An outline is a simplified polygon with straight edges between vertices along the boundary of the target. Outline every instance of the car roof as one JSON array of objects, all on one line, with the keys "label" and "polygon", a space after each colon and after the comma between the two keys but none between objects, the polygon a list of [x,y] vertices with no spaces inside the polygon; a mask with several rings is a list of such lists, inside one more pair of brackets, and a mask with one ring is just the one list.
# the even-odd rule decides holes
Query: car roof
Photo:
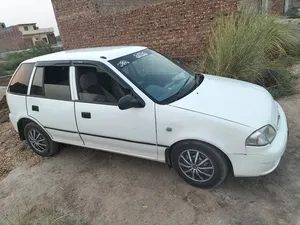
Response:
[{"label": "car roof", "polygon": [[26,60],[22,63],[34,63],[40,61],[46,61],[69,60],[93,60],[100,61],[101,59],[110,60],[114,59],[146,49],[146,47],[138,46],[113,46],[111,47],[104,47],[90,48],[78,49],[63,51],[46,55],[41,56]]}]

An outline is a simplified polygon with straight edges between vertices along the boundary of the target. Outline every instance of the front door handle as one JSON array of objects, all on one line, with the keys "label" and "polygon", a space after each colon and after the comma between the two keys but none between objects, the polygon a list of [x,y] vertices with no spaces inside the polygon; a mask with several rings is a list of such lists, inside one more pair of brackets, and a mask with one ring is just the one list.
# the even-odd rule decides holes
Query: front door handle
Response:
[{"label": "front door handle", "polygon": [[89,119],[91,118],[91,113],[87,112],[83,112],[81,113],[82,117],[82,118]]},{"label": "front door handle", "polygon": [[39,112],[39,107],[35,105],[32,105],[32,111],[36,111]]}]

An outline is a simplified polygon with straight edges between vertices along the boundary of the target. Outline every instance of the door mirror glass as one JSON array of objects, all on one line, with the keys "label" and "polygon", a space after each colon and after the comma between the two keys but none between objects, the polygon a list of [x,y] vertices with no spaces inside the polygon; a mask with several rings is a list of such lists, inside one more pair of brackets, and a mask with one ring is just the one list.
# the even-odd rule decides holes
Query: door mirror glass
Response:
[{"label": "door mirror glass", "polygon": [[121,98],[120,99],[118,103],[119,109],[124,110],[131,108],[140,108],[144,107],[144,104],[140,101],[134,97],[130,94],[126,95]]}]

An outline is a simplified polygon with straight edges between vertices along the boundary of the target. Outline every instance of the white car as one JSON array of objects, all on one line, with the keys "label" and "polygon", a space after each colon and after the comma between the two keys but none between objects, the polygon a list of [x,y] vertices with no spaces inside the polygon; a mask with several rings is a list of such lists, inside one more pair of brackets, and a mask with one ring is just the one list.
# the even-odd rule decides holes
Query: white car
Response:
[{"label": "white car", "polygon": [[174,167],[178,174],[191,185],[205,188],[217,186],[224,181],[228,172],[232,171],[236,177],[260,176],[272,172],[278,165],[287,145],[288,133],[287,119],[281,107],[264,88],[245,82],[215,76],[192,73],[151,49],[131,46],[132,47],[106,47],[74,50],[61,52],[30,59],[23,62],[16,71],[11,80],[6,93],[10,112],[10,120],[22,140],[26,139],[33,151],[42,156],[51,156],[59,150],[59,143],[63,143],[113,152],[162,162]]}]

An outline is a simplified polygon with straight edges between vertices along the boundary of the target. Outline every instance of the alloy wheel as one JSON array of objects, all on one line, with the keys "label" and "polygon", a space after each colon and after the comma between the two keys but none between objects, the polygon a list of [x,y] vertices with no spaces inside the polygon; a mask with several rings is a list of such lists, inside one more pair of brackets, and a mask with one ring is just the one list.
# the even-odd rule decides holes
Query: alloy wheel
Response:
[{"label": "alloy wheel", "polygon": [[185,174],[188,178],[197,182],[206,182],[212,178],[214,174],[214,167],[211,161],[206,155],[201,152],[197,150],[190,149],[184,151],[179,155],[178,162],[180,170]]},{"label": "alloy wheel", "polygon": [[28,138],[30,143],[35,150],[42,153],[46,151],[47,151],[47,144],[46,140],[42,134],[37,130],[35,129],[31,129],[28,133]]}]

